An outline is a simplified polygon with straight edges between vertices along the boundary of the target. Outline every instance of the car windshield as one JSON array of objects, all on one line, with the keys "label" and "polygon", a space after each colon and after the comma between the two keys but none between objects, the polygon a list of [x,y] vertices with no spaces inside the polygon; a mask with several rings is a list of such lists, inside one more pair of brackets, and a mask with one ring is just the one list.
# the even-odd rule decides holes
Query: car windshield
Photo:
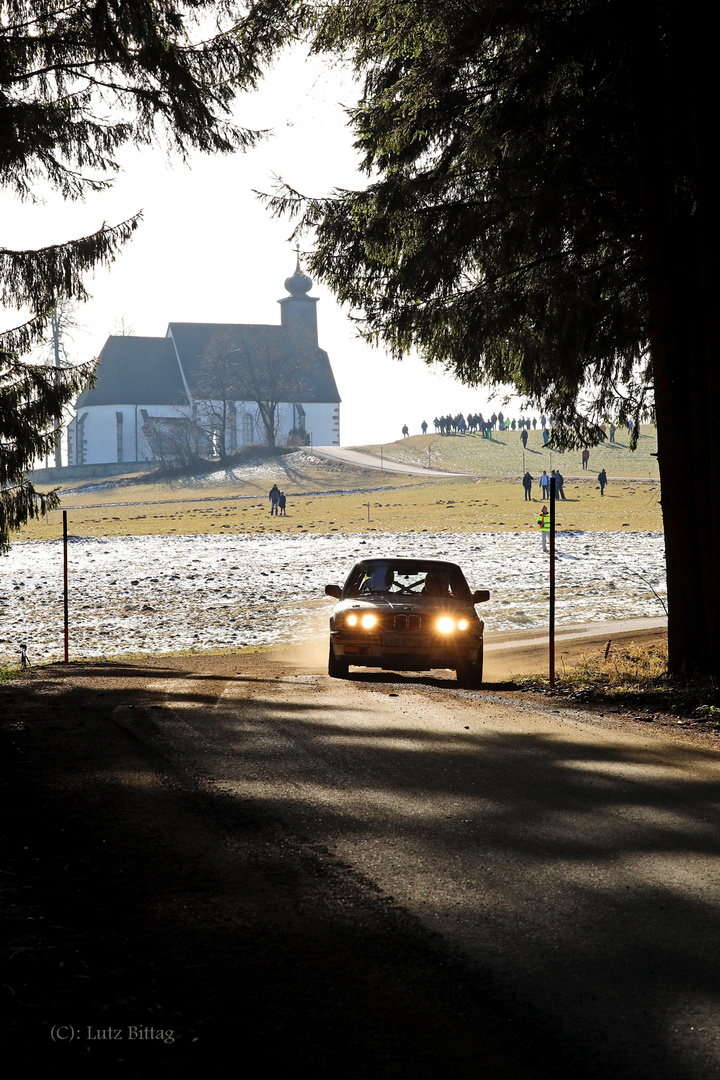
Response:
[{"label": "car windshield", "polygon": [[355,566],[346,583],[343,592],[344,597],[355,597],[377,595],[401,595],[459,599],[465,600],[469,599],[469,588],[459,567],[449,563],[389,559],[367,561]]}]

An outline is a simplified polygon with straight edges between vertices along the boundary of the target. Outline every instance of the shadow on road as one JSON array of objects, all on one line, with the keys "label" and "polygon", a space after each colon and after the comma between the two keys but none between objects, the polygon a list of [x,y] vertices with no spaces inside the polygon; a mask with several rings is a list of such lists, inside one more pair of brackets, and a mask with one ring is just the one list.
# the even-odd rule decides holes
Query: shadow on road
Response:
[{"label": "shadow on road", "polygon": [[[336,697],[334,681],[310,675],[307,694],[296,700],[281,671],[217,677],[175,667],[124,664],[75,666],[3,691],[7,910],[23,912],[10,926],[4,1018],[6,1043],[23,1046],[27,1058],[127,1069],[128,1060],[156,1064],[171,1075],[225,1060],[229,1053],[263,1057],[263,1071],[274,1078],[291,1070],[331,1078],[472,1078],[619,1077],[690,1078],[684,1051],[716,990],[720,912],[699,886],[685,887],[687,867],[716,865],[720,850],[720,792],[713,753],[677,746],[671,761],[661,743],[590,742],[561,729],[534,733],[492,723],[492,704],[458,713],[457,727],[432,727]],[[440,873],[447,887],[429,892],[423,926],[361,870],[331,853],[348,841],[431,879]],[[434,694],[457,688],[451,679],[359,673],[350,679],[366,697],[390,684]],[[473,964],[427,928],[460,923],[473,941]],[[57,1023],[78,1027],[78,1040],[60,1047],[47,1041]],[[137,1026],[174,1032],[173,1041],[127,1036]],[[126,1033],[122,1047],[86,1034],[109,1027]],[[406,702],[431,710],[435,697],[418,695]]]}]

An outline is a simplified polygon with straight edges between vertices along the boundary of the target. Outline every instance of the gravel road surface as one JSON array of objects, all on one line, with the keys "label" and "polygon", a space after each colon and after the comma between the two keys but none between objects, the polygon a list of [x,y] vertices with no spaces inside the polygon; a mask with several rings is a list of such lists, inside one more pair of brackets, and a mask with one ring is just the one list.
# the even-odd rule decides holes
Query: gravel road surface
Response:
[{"label": "gravel road surface", "polygon": [[720,759],[714,737],[681,735],[670,723],[641,723],[620,715],[582,712],[497,682],[480,691],[460,691],[451,679],[360,672],[347,681],[330,680],[323,672],[325,643],[285,651],[48,667],[0,689],[6,803],[4,906],[9,915],[3,1039],[21,1045],[26,1058],[133,1075],[152,1065],[178,1077],[204,1066],[262,1058],[264,1076],[306,1071],[321,1077],[613,1078],[709,1080],[720,1075],[717,966],[720,923]]}]

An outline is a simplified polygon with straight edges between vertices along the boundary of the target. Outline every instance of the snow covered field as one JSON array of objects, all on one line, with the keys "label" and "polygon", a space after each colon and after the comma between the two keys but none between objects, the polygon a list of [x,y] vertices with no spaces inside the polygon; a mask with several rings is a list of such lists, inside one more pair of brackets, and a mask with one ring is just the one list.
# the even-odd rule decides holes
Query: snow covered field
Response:
[{"label": "snow covered field", "polygon": [[[362,537],[346,535],[145,537],[70,540],[69,547],[70,658],[215,649],[301,640],[325,631],[333,601],[322,594],[326,583],[342,583],[356,559],[373,555],[405,555],[445,558],[460,564],[472,588],[490,588],[491,600],[480,609],[488,631],[547,626],[548,563],[537,534],[503,533],[488,534],[410,533]],[[558,533],[556,624],[646,616],[662,616],[665,591],[663,540],[660,534],[620,532]],[[63,658],[62,546],[60,541],[14,542],[8,556],[0,559],[0,662],[18,663],[20,642],[27,642],[31,662]]]}]

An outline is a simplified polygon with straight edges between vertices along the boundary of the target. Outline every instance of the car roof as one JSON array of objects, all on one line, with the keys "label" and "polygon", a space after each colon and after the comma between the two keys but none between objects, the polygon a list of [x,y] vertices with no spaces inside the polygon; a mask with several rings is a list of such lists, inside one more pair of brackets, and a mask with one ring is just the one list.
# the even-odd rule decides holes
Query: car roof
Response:
[{"label": "car roof", "polygon": [[401,557],[377,556],[363,559],[358,561],[355,565],[357,567],[379,563],[387,564],[399,568],[406,566],[415,566],[418,564],[425,564],[440,568],[448,568],[459,569],[458,564],[443,560],[421,557]]}]

